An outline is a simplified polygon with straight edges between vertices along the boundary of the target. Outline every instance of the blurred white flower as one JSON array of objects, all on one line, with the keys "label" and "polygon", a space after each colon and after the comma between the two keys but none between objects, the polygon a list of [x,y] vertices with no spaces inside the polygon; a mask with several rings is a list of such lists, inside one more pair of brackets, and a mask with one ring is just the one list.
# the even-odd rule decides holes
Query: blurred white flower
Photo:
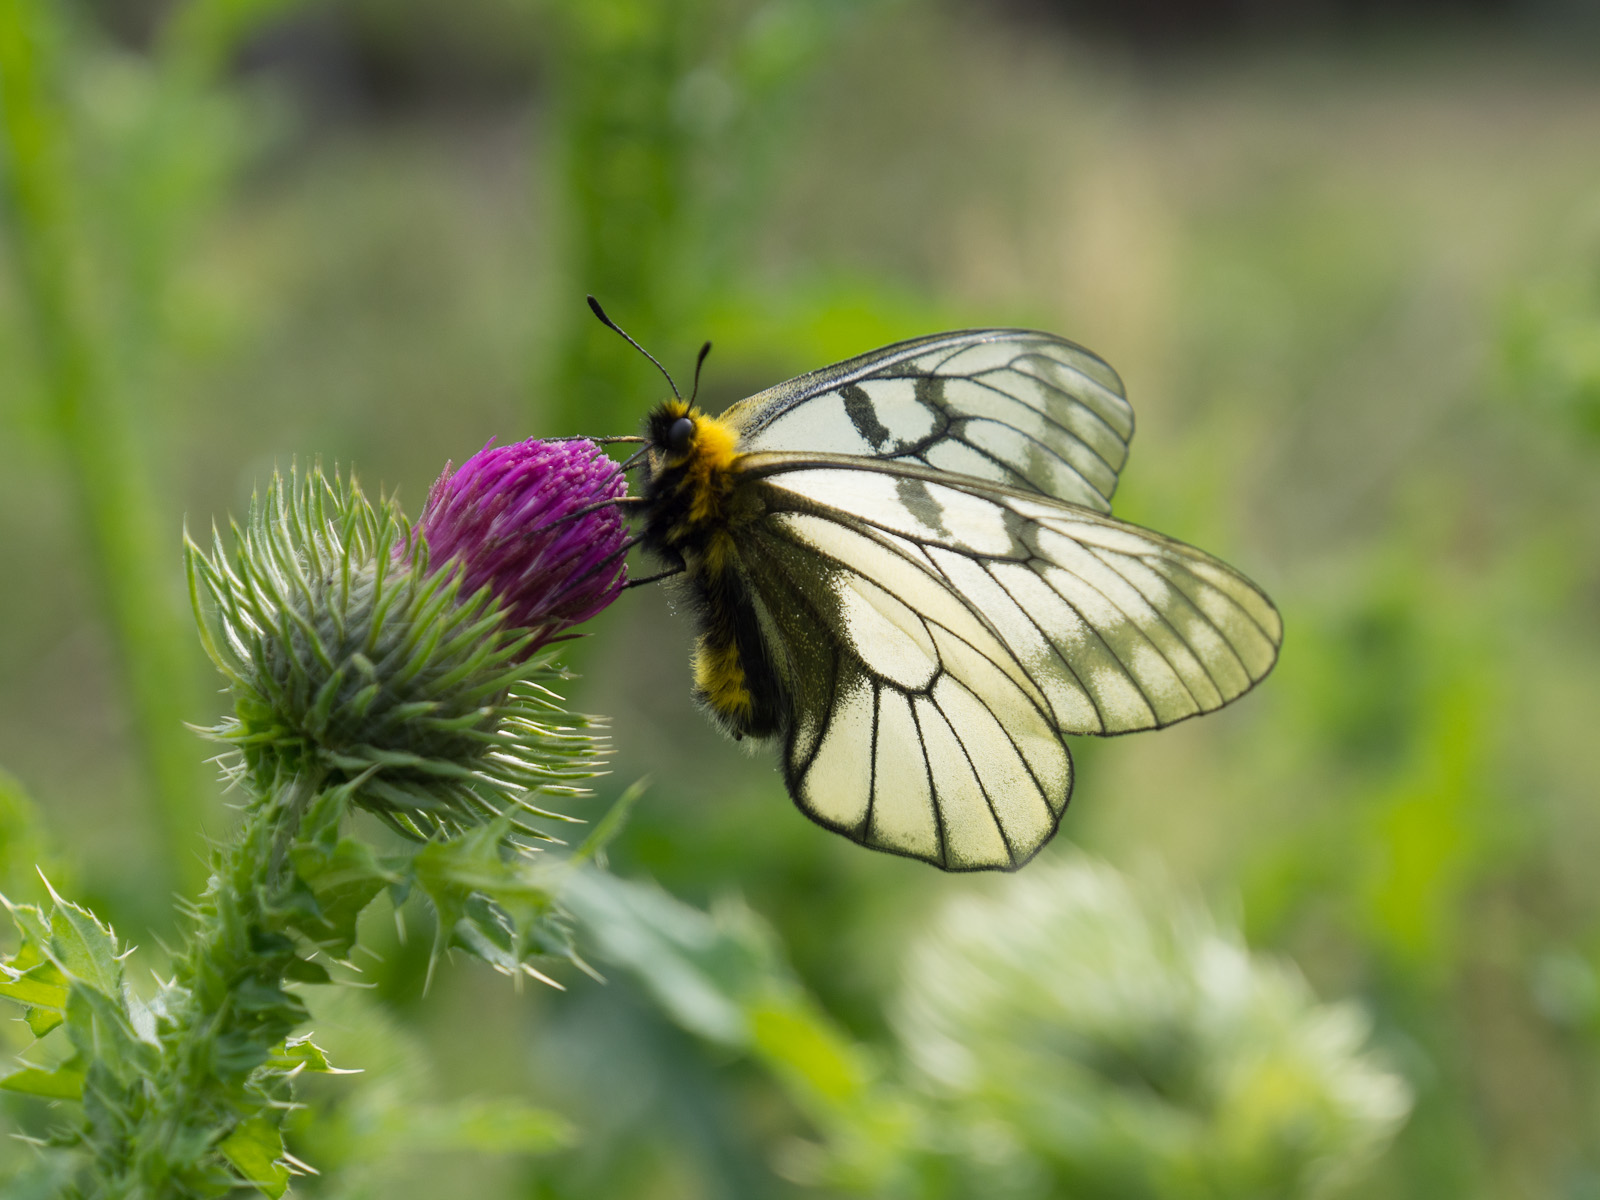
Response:
[{"label": "blurred white flower", "polygon": [[1394,1134],[1410,1108],[1409,1088],[1365,1050],[1369,1022],[1354,1004],[1320,1004],[1293,966],[1251,955],[1235,932],[1220,928],[1208,914],[1167,894],[1142,891],[1108,866],[1079,858],[1058,866],[1039,865],[991,890],[949,902],[913,949],[895,1020],[916,1087],[932,1104],[931,1145],[956,1193],[988,1196],[1169,1197],[1314,1197],[1350,1180]]}]

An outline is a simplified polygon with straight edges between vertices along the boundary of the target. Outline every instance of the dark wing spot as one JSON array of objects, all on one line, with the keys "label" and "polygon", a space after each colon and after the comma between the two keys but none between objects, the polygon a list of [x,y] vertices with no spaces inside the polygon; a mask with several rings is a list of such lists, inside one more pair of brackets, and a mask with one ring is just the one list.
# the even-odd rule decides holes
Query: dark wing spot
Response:
[{"label": "dark wing spot", "polygon": [[943,521],[942,508],[932,495],[925,482],[920,479],[902,476],[896,479],[897,496],[910,514],[923,526],[933,532],[947,537],[952,536]]},{"label": "dark wing spot", "polygon": [[915,384],[915,397],[918,403],[936,414],[944,414],[946,410],[944,394],[945,382],[944,377],[929,375],[917,377]]},{"label": "dark wing spot", "polygon": [[882,451],[890,439],[891,431],[879,421],[871,400],[866,391],[854,383],[841,389],[840,393],[844,401],[846,412],[858,433],[876,449]]}]

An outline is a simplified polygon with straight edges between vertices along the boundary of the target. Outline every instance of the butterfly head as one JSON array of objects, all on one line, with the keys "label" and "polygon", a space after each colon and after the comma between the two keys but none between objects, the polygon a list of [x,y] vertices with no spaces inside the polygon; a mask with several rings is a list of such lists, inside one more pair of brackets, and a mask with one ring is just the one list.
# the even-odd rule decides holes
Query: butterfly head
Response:
[{"label": "butterfly head", "polygon": [[647,437],[652,450],[652,457],[660,467],[681,465],[692,455],[697,441],[697,418],[703,416],[683,400],[674,398],[663,402],[650,413],[647,426]]},{"label": "butterfly head", "polygon": [[731,466],[738,437],[736,430],[681,399],[675,398],[660,403],[649,415],[646,433],[651,451],[652,475],[688,469],[691,474],[717,473]]}]

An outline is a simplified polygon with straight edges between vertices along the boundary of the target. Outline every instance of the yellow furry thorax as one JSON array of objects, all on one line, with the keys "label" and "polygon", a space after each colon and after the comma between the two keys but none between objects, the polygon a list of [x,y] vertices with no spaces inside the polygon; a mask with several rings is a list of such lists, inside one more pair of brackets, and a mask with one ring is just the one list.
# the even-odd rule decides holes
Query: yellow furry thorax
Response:
[{"label": "yellow furry thorax", "polygon": [[688,519],[693,524],[714,523],[725,517],[725,503],[732,488],[732,473],[738,454],[739,433],[735,427],[690,406],[687,402],[675,399],[664,403],[663,411],[669,418],[688,417],[696,423],[693,444],[681,461],[668,460],[670,467],[683,471],[682,481],[677,487],[689,497]]},{"label": "yellow furry thorax", "polygon": [[694,461],[710,471],[727,470],[731,468],[737,453],[739,434],[734,427],[697,409],[686,407],[685,415],[694,420],[696,428],[695,440],[691,453]]}]

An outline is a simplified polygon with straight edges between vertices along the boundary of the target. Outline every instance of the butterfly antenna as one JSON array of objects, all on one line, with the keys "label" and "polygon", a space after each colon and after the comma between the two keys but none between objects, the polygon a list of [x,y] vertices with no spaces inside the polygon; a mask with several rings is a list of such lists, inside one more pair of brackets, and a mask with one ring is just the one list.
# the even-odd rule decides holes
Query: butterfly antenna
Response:
[{"label": "butterfly antenna", "polygon": [[712,348],[712,343],[708,340],[702,345],[697,358],[691,395],[689,402],[692,406],[697,398],[702,366]]},{"label": "butterfly antenna", "polygon": [[675,397],[681,401],[682,398],[670,374],[659,361],[607,316],[597,299],[592,295],[587,295],[587,302],[592,311],[601,322],[620,336],[654,364],[666,379]]}]

